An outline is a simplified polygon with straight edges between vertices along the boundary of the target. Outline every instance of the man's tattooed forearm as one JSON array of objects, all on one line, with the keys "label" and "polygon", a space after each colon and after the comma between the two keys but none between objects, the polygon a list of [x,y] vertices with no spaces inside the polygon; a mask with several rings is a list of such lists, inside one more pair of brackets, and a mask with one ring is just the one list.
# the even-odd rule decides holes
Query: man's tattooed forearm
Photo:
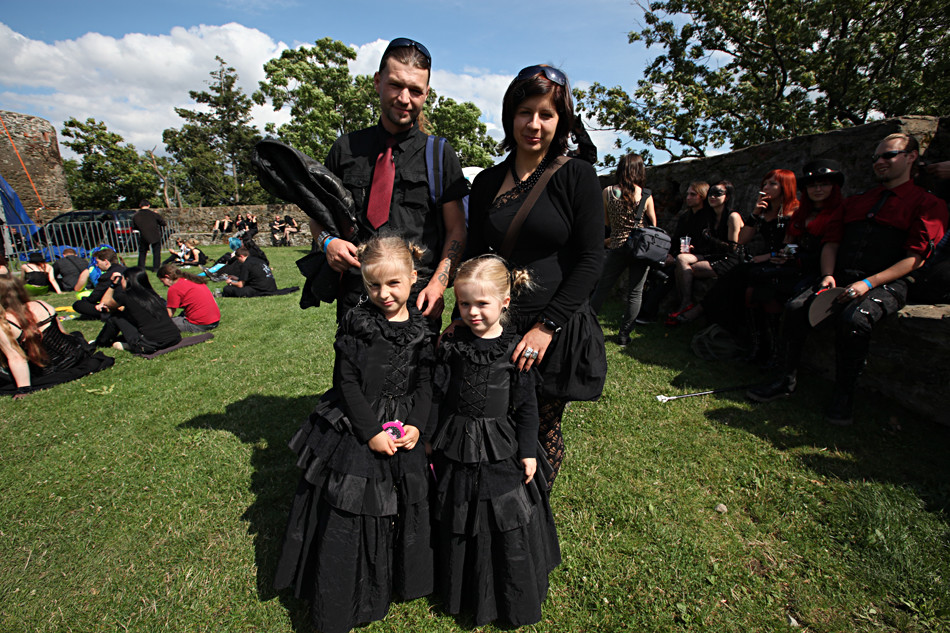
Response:
[{"label": "man's tattooed forearm", "polygon": [[437,279],[444,287],[448,287],[452,265],[451,259],[446,258],[440,264],[436,275]]}]

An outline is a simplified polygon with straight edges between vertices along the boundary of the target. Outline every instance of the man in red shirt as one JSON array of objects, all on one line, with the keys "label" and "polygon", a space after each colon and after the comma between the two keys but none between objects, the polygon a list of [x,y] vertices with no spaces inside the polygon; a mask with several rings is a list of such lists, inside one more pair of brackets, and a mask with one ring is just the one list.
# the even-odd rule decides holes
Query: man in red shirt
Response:
[{"label": "man in red shirt", "polygon": [[[838,299],[837,312],[833,318],[836,329],[836,371],[833,398],[826,411],[826,421],[839,425],[852,424],[855,384],[865,364],[874,325],[906,304],[908,284],[904,277],[922,265],[947,230],[948,214],[946,203],[913,183],[920,146],[915,138],[902,132],[882,139],[872,157],[875,176],[880,185],[864,193],[848,198],[835,216],[830,219],[821,255],[821,289],[839,286],[847,289]],[[807,313],[815,292],[808,291],[788,303],[783,334],[786,355],[784,375],[773,383],[750,389],[746,395],[755,402],[767,402],[794,393],[803,344],[809,330]]]}]

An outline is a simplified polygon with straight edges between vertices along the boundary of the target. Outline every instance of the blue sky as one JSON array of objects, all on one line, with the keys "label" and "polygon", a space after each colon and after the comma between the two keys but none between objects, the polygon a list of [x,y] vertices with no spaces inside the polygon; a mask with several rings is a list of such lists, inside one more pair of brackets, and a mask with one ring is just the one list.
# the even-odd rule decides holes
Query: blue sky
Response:
[{"label": "blue sky", "polygon": [[[6,3],[0,19],[0,108],[42,116],[60,130],[65,119],[95,117],[140,149],[162,149],[161,131],[182,124],[173,107],[192,107],[187,90],[202,90],[219,54],[240,73],[242,86],[249,94],[263,77],[262,63],[282,50],[329,36],[357,48],[360,56],[350,69],[355,73],[372,73],[388,40],[404,35],[425,43],[434,56],[432,87],[441,95],[477,103],[492,134],[499,137],[501,96],[517,70],[533,63],[549,63],[564,69],[575,86],[585,87],[594,82],[632,90],[651,54],[640,43],[628,44],[627,33],[638,28],[642,12],[635,4],[621,0],[547,0],[543,3],[407,0],[400,3],[360,0],[302,2],[295,0],[205,0],[134,3],[105,0],[87,2],[35,0],[29,3]],[[255,111],[255,123],[282,122],[284,115],[262,108]],[[612,134],[593,135],[602,155],[611,151]]]}]

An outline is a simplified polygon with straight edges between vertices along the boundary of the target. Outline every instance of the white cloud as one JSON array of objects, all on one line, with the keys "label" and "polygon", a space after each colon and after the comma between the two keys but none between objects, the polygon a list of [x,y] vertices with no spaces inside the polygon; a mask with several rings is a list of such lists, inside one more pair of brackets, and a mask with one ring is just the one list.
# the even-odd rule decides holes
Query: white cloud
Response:
[{"label": "white cloud", "polygon": [[[59,130],[63,122],[71,117],[83,120],[91,117],[105,122],[108,128],[140,149],[162,148],[161,133],[166,128],[180,126],[181,120],[174,112],[175,107],[195,107],[187,91],[205,89],[211,71],[217,68],[216,54],[237,70],[240,87],[250,95],[264,77],[263,62],[280,54],[286,46],[258,30],[233,23],[217,26],[175,27],[166,35],[128,34],[119,39],[90,32],[76,39],[47,43],[26,38],[0,22],[0,57],[9,61],[0,67],[0,85],[5,108],[39,115],[47,119]],[[263,108],[255,108],[256,124],[283,119],[279,114]]]},{"label": "white cloud", "polygon": [[[0,108],[38,115],[50,121],[59,132],[67,118],[92,118],[105,122],[110,131],[117,133],[140,150],[163,149],[162,130],[183,124],[174,111],[174,107],[196,108],[187,92],[206,89],[210,71],[217,69],[216,54],[237,70],[240,87],[250,95],[264,78],[263,64],[289,47],[254,28],[235,23],[174,28],[166,35],[125,34],[121,39],[90,32],[76,39],[48,43],[27,38],[0,22],[0,58],[8,61],[0,66]],[[431,75],[431,84],[438,94],[459,101],[470,101],[480,108],[490,136],[500,141],[503,136],[501,120],[502,97],[513,76],[493,73],[482,68],[468,67],[459,74],[436,68]],[[351,74],[374,74],[389,40],[381,40],[355,45],[358,57],[350,63]],[[267,122],[282,124],[289,119],[286,111],[274,112],[271,107],[253,107],[254,124],[262,131]],[[602,156],[611,151],[614,134],[593,132],[593,136]]]}]

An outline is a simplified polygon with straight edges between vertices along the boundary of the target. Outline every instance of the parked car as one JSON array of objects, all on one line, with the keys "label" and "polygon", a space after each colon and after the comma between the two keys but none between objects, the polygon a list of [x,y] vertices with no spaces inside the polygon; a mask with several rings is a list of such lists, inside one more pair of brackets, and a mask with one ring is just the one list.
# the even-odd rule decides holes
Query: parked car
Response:
[{"label": "parked car", "polygon": [[52,247],[71,246],[88,250],[105,243],[113,246],[121,252],[132,252],[138,249],[138,231],[133,228],[132,219],[137,210],[91,210],[87,211],[72,211],[57,215],[38,230],[33,237],[34,247]]}]

